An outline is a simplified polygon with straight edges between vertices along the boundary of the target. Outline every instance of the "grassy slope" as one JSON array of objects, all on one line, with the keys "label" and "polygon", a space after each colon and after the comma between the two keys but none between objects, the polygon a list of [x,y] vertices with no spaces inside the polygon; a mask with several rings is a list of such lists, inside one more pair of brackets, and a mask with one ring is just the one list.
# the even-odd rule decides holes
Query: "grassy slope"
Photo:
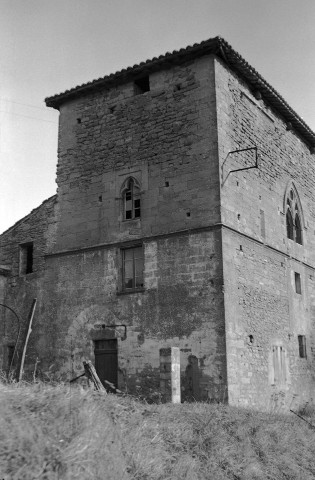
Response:
[{"label": "grassy slope", "polygon": [[222,405],[197,404],[169,405],[146,405],[128,397],[104,396],[92,392],[66,387],[49,387],[41,385],[16,387],[0,385],[0,480],[40,479],[121,480],[125,478],[136,480],[200,480],[205,479],[222,480],[289,479],[310,480],[315,478],[315,431],[297,417],[274,415],[230,408]]}]

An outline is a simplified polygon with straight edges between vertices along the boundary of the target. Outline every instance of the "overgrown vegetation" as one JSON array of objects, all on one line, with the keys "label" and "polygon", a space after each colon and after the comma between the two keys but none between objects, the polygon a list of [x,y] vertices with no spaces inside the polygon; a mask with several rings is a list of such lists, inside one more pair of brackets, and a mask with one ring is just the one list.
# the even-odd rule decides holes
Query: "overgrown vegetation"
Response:
[{"label": "overgrown vegetation", "polygon": [[315,430],[293,414],[282,416],[232,408],[222,405],[199,404],[165,405],[150,405],[129,397],[105,396],[95,392],[67,386],[25,385],[0,385],[0,479],[11,480],[92,479],[109,480],[201,480],[205,479],[224,480],[259,480],[310,480],[315,478]]}]

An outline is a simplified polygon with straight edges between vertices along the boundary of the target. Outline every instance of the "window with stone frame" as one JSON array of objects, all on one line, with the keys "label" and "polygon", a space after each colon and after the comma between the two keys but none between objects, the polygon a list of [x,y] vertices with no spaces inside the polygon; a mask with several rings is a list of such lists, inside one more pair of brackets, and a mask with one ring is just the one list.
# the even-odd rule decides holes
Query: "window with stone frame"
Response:
[{"label": "window with stone frame", "polygon": [[124,187],[122,191],[123,209],[123,219],[128,220],[139,219],[141,216],[141,196],[140,187],[134,178],[129,178],[125,183]]},{"label": "window with stone frame", "polygon": [[144,262],[143,245],[138,245],[130,248],[125,248],[121,250],[122,260],[122,290],[126,292],[131,291],[139,290],[144,288]]},{"label": "window with stone frame", "polygon": [[299,354],[299,357],[302,358],[307,358],[306,345],[306,339],[305,335],[298,335]]},{"label": "window with stone frame", "polygon": [[297,193],[293,185],[288,191],[286,199],[286,226],[287,238],[294,241],[299,244],[303,245],[302,230],[302,214]]},{"label": "window with stone frame", "polygon": [[33,242],[29,242],[24,244],[20,245],[20,275],[24,275],[28,274],[33,273]]}]

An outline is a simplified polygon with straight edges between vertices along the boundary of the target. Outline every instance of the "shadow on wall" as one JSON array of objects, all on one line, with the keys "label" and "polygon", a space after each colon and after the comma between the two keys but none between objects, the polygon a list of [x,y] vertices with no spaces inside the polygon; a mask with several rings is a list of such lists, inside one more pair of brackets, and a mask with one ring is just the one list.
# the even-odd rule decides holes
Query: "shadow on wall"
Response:
[{"label": "shadow on wall", "polygon": [[188,362],[185,373],[181,378],[182,402],[204,401],[208,402],[223,403],[227,403],[227,396],[226,385],[215,383],[211,377],[205,375],[199,365],[199,361],[197,357],[191,354],[188,358]]}]

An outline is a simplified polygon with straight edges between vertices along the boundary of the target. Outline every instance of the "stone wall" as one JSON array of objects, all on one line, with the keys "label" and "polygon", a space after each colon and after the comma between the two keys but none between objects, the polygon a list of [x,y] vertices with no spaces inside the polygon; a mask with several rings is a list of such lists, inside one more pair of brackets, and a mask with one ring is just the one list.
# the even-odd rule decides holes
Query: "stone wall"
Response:
[{"label": "stone wall", "polygon": [[[315,257],[314,232],[315,228],[314,191],[315,174],[314,157],[304,143],[262,99],[258,100],[243,82],[220,63],[215,61],[217,101],[219,149],[221,173],[221,205],[223,229],[223,250],[229,396],[231,402],[274,408],[294,402],[302,404],[314,396],[314,380],[312,371],[314,363],[314,275]],[[286,211],[285,197],[288,187],[293,181],[298,193],[303,212],[303,246],[287,238],[285,215]],[[274,384],[272,351],[275,346],[284,350],[287,371],[285,381]],[[230,170],[248,167],[255,165],[254,151],[227,154],[231,151],[258,146],[259,168],[229,174]],[[306,335],[307,358],[299,358],[298,335]],[[302,294],[296,293],[294,275],[296,271],[301,276]]]},{"label": "stone wall", "polygon": [[[35,311],[33,331],[30,339],[26,362],[30,369],[33,368],[38,354],[38,342],[44,328],[38,307],[45,301],[45,293],[43,289],[43,278],[45,267],[45,255],[55,241],[56,223],[58,215],[58,207],[56,195],[47,200],[39,207],[34,209],[31,213],[1,235],[0,240],[0,264],[10,271],[7,275],[1,298],[3,303],[13,309],[21,320],[21,332],[18,347],[20,349],[24,334],[25,324],[34,298],[38,298],[38,306]],[[0,368],[7,368],[7,345],[15,345],[17,337],[18,325],[13,314],[8,309],[0,307]],[[33,251],[32,272],[26,274],[22,269],[22,251],[23,245],[33,243]]]},{"label": "stone wall", "polygon": [[[150,91],[136,96],[132,82],[84,96],[76,100],[66,102],[60,109],[59,156],[57,173],[58,193],[60,201],[60,220],[55,250],[66,250],[91,245],[134,239],[204,226],[217,222],[219,218],[219,184],[213,62],[212,55],[194,61],[150,74]],[[123,221],[122,214],[121,188],[125,180],[132,175],[141,185],[141,220]]]},{"label": "stone wall", "polygon": [[[307,146],[262,99],[258,100],[245,83],[214,57],[209,55],[149,74],[150,91],[139,93],[132,82],[98,90],[73,100],[67,100],[60,108],[59,151],[57,175],[58,202],[54,196],[1,236],[0,265],[12,271],[2,282],[2,298],[25,319],[34,296],[38,299],[27,362],[30,373],[38,357],[38,374],[43,378],[70,379],[81,373],[83,360],[94,359],[95,341],[109,340],[118,345],[118,388],[156,400],[159,395],[159,349],[171,347],[180,347],[182,400],[220,401],[271,409],[304,404],[314,396],[315,306],[314,279],[315,254],[314,159]],[[122,286],[122,249],[141,245],[144,253],[144,287],[136,291],[123,291]],[[301,209],[303,246],[287,238],[285,217],[287,189],[294,185]],[[122,186],[129,177],[135,178],[141,189],[141,219],[123,220]],[[34,245],[33,271],[27,274],[21,270],[21,246]],[[16,333],[13,328],[3,332],[2,355]],[[259,152],[258,167],[237,173],[230,170],[255,166],[255,150],[234,152],[253,147]],[[306,338],[306,358],[300,356],[298,336]],[[8,324],[8,313],[2,313],[2,328]],[[296,290],[296,275],[301,279],[301,293]]]},{"label": "stone wall", "polygon": [[[159,349],[169,346],[176,346],[181,348],[183,399],[221,399],[226,389],[225,341],[222,284],[221,236],[219,230],[171,236],[144,242],[145,266],[144,291],[125,294],[121,290],[119,272],[120,249],[111,247],[96,248],[84,253],[47,257],[45,288],[49,295],[42,309],[41,318],[45,325],[45,343],[40,346],[46,353],[46,361],[42,368],[56,372],[65,379],[80,373],[82,369],[82,361],[87,358],[94,360],[94,341],[103,338],[118,338],[119,389],[152,397],[159,391]],[[102,329],[102,325],[126,325],[126,339],[124,327]]]}]

